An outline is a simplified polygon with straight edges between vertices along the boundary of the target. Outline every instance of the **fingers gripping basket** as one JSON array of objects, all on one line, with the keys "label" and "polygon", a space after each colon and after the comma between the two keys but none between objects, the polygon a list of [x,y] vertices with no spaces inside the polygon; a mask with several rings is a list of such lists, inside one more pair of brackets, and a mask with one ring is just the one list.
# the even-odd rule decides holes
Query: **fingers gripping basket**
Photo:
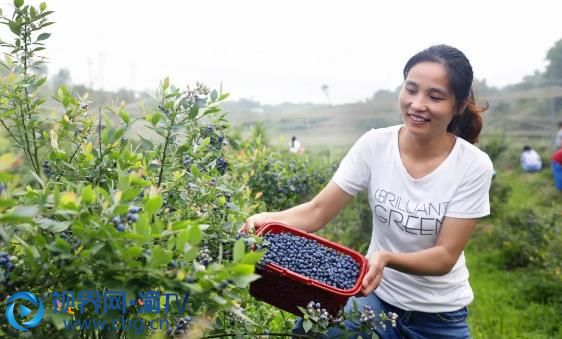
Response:
[{"label": "fingers gripping basket", "polygon": [[255,298],[296,315],[302,316],[302,312],[298,309],[298,305],[305,308],[310,301],[319,302],[331,315],[336,315],[345,305],[349,297],[358,294],[361,288],[361,282],[366,272],[367,262],[364,256],[353,250],[323,238],[285,225],[281,223],[268,223],[258,230],[257,235],[264,236],[269,233],[288,233],[315,240],[322,245],[335,250],[340,253],[349,255],[359,266],[359,274],[353,288],[345,290],[332,286],[294,272],[273,263],[256,266],[256,273],[262,277],[250,284],[250,294]]}]

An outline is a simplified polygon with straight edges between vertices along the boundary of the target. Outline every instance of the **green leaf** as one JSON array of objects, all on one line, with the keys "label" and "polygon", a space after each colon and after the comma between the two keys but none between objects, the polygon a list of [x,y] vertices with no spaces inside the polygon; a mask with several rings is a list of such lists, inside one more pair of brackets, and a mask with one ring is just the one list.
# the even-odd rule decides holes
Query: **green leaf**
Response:
[{"label": "green leaf", "polygon": [[0,208],[9,208],[15,205],[18,202],[14,199],[0,199]]},{"label": "green leaf", "polygon": [[92,255],[96,255],[99,251],[105,247],[106,243],[104,242],[99,242],[92,246],[90,253]]},{"label": "green leaf", "polygon": [[24,1],[22,0],[14,0],[14,5],[16,8],[20,8],[24,3]]},{"label": "green leaf", "polygon": [[232,274],[236,276],[244,275],[248,275],[254,273],[255,267],[254,265],[248,264],[238,264],[232,268]]},{"label": "green leaf", "polygon": [[249,253],[245,253],[243,257],[241,259],[241,263],[254,265],[256,263],[264,256],[264,253],[256,252],[247,252]]},{"label": "green leaf", "polygon": [[129,246],[131,247],[127,247],[125,251],[126,251],[126,255],[131,259],[137,258],[138,257],[142,254],[143,250],[142,247],[138,246]]},{"label": "green leaf", "polygon": [[152,198],[148,199],[144,206],[145,212],[150,215],[154,214],[157,211],[161,208],[162,204],[162,197],[159,195]]},{"label": "green leaf", "polygon": [[221,305],[224,305],[228,302],[223,298],[218,295],[214,294],[211,297],[212,300]]},{"label": "green leaf", "polygon": [[95,198],[96,198],[95,194],[91,186],[89,185],[82,190],[81,195],[82,201],[87,204],[91,204],[95,202]]},{"label": "green leaf", "polygon": [[140,234],[146,235],[150,234],[150,231],[148,222],[148,218],[146,214],[147,213],[141,213],[138,218],[134,226],[137,233]]},{"label": "green leaf", "polygon": [[129,124],[130,120],[129,116],[126,111],[121,110],[119,113],[121,117],[122,120],[127,124]]},{"label": "green leaf", "polygon": [[218,97],[218,92],[215,90],[214,90],[210,93],[210,97],[212,102],[216,102],[216,101]]},{"label": "green leaf", "polygon": [[54,233],[59,233],[69,228],[72,222],[68,221],[59,221],[47,218],[40,218],[36,220],[38,224],[39,227],[45,230],[47,230]]},{"label": "green leaf", "polygon": [[243,257],[245,250],[244,240],[243,239],[239,239],[235,242],[233,252],[233,262],[238,262]]},{"label": "green leaf", "polygon": [[194,119],[197,115],[199,111],[199,108],[197,106],[193,106],[192,108],[191,106],[188,116],[189,119]]},{"label": "green leaf", "polygon": [[110,134],[111,134],[113,130],[109,128],[104,128],[102,131],[101,136],[102,142],[107,145],[110,141]]},{"label": "green leaf", "polygon": [[39,7],[41,12],[45,11],[47,7],[47,4],[45,2],[41,2],[43,3],[40,3]]},{"label": "green leaf", "polygon": [[186,243],[188,243],[189,239],[189,230],[187,229],[182,229],[177,236],[176,241],[176,249],[181,252],[184,252],[184,248]]},{"label": "green leaf", "polygon": [[124,134],[125,132],[125,130],[121,128],[116,130],[114,136],[114,140],[120,139]]},{"label": "green leaf", "polygon": [[124,190],[121,199],[121,201],[126,202],[130,201],[138,197],[141,190],[137,188],[134,188],[130,189]]},{"label": "green leaf", "polygon": [[37,206],[17,206],[12,212],[13,215],[15,215],[23,217],[32,217],[37,214],[39,210]]},{"label": "green leaf", "polygon": [[201,173],[198,167],[194,164],[192,164],[191,167],[191,172],[193,176],[197,178],[201,176]]},{"label": "green leaf", "polygon": [[151,226],[151,234],[160,236],[161,235],[163,230],[164,230],[164,226],[162,222],[159,218],[155,218],[155,219]]},{"label": "green leaf", "polygon": [[11,223],[15,224],[22,223],[27,223],[32,221],[32,218],[30,217],[21,216],[12,214],[6,214],[4,215],[0,215],[0,222],[7,223]]},{"label": "green leaf", "polygon": [[165,264],[166,264],[172,260],[172,253],[157,246],[156,246],[152,248],[152,254],[150,263],[150,267],[155,268],[161,268],[159,267]]},{"label": "green leaf", "polygon": [[190,245],[195,246],[199,244],[202,239],[202,233],[198,225],[191,225],[191,227],[189,229],[189,241]]},{"label": "green leaf", "polygon": [[311,330],[311,329],[313,325],[311,321],[309,320],[305,320],[303,323],[303,328],[306,334],[307,333]]},{"label": "green leaf", "polygon": [[184,255],[184,259],[186,262],[190,262],[194,259],[199,255],[199,251],[197,247],[193,247],[187,251]]},{"label": "green leaf", "polygon": [[10,29],[14,34],[19,35],[21,31],[21,27],[17,22],[11,21],[8,24],[8,26]]},{"label": "green leaf", "polygon": [[172,230],[177,231],[175,230],[180,230],[187,227],[189,225],[189,221],[187,220],[181,220],[183,221],[178,221],[173,223],[171,227]]},{"label": "green leaf", "polygon": [[151,118],[151,120],[150,120],[154,127],[155,126],[156,126],[161,118],[162,118],[162,115],[159,113],[155,113]]},{"label": "green leaf", "polygon": [[232,277],[233,284],[237,286],[238,287],[243,288],[247,287],[248,284],[260,278],[260,275],[255,274],[251,273],[253,274]]},{"label": "green leaf", "polygon": [[36,41],[38,41],[45,40],[49,38],[51,34],[49,33],[42,33],[37,37]]},{"label": "green leaf", "polygon": [[224,93],[220,95],[218,99],[220,101],[225,99],[229,97],[229,93]]}]

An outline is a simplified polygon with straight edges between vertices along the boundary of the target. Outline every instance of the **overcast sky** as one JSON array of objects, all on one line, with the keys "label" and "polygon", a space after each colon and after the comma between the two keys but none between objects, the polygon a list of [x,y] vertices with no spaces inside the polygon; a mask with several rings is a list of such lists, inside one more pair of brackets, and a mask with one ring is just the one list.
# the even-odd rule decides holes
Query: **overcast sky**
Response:
[{"label": "overcast sky", "polygon": [[[47,3],[56,24],[50,27],[51,37],[48,41],[49,73],[54,74],[61,68],[69,69],[74,83],[93,84],[94,88],[116,89],[124,87],[140,90],[154,90],[162,78],[169,76],[174,84],[182,86],[197,80],[217,88],[222,81],[223,88],[235,98],[251,98],[265,103],[294,102],[327,102],[320,86],[328,84],[332,103],[352,102],[370,97],[377,89],[393,89],[400,84],[403,65],[411,55],[432,44],[444,43],[459,47],[470,59],[477,78],[487,80],[490,85],[501,86],[519,81],[536,70],[544,70],[546,52],[562,35],[562,1],[496,1],[484,0],[456,1],[294,0],[273,1],[263,0],[186,0],[164,1],[100,0],[52,0]],[[10,12],[11,1],[1,0],[4,13]]]}]

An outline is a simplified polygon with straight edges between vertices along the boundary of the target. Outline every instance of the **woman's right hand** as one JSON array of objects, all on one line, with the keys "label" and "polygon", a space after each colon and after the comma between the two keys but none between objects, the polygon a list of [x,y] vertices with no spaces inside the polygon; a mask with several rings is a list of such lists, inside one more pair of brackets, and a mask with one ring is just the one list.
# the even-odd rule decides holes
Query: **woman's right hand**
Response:
[{"label": "woman's right hand", "polygon": [[272,219],[267,215],[270,213],[265,212],[253,215],[246,219],[245,223],[243,225],[239,231],[239,232],[246,233],[252,233],[256,231],[263,226],[268,222],[272,221]]}]

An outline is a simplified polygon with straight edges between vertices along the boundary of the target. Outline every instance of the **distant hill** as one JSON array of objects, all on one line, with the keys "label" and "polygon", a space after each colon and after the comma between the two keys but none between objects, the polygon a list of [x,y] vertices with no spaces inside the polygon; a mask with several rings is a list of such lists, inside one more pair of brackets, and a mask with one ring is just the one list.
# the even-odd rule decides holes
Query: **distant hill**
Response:
[{"label": "distant hill", "polygon": [[[228,117],[234,126],[245,127],[261,122],[275,138],[283,137],[288,141],[294,134],[308,146],[348,146],[368,129],[400,123],[398,104],[398,92],[379,91],[368,101],[339,105],[317,105],[308,103],[300,104],[287,103],[278,105],[262,105],[258,102],[247,100],[225,102],[222,108],[229,113]],[[483,135],[499,134],[537,140],[546,143],[550,142],[558,121],[562,120],[561,107],[562,87],[515,88],[511,86],[501,90],[487,87],[483,84],[477,93],[484,94],[480,98],[489,103],[489,108],[483,115],[485,125]]]},{"label": "distant hill", "polygon": [[[224,111],[228,113],[227,119],[244,133],[248,127],[261,122],[269,132],[272,143],[282,143],[287,144],[293,135],[297,136],[307,148],[348,147],[361,135],[369,129],[400,123],[398,107],[399,88],[394,91],[382,90],[378,91],[368,100],[349,104],[333,105],[306,103],[284,103],[276,105],[263,105],[256,101],[245,99],[234,101],[227,101],[221,104]],[[503,134],[526,140],[530,139],[546,144],[552,142],[558,121],[562,121],[562,87],[539,87],[525,82],[500,89],[488,87],[484,81],[476,81],[477,91],[480,98],[489,103],[489,110],[484,113],[484,126],[483,135]],[[113,92],[91,90],[81,85],[71,86],[73,92],[79,95],[89,94],[86,100],[91,102],[90,114],[96,114],[99,106],[117,106],[124,103],[128,112],[133,116],[142,117],[146,110],[157,106],[157,99],[149,93],[140,93],[124,90]],[[57,91],[51,85],[43,94],[49,99],[46,105],[47,111],[57,111],[56,107],[61,107],[50,96]],[[132,130],[133,135],[143,133],[144,129],[139,125]]]}]

